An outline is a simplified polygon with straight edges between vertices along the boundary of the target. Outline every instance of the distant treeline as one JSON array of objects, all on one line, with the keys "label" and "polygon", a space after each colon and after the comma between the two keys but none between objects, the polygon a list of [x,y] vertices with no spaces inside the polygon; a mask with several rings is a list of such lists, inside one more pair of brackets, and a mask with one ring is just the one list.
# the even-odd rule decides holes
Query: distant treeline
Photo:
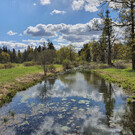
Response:
[{"label": "distant treeline", "polygon": [[35,60],[35,62],[37,58],[39,53],[40,53],[46,49],[51,49],[55,50],[53,43],[50,40],[47,44],[47,46],[44,42],[43,45],[39,45],[39,46],[34,48],[30,46],[28,46],[28,48],[24,50],[24,52],[19,51],[21,50],[16,51],[14,48],[11,50],[8,49],[7,46],[2,46],[4,47],[0,48],[0,63],[5,63],[9,62],[14,63],[23,63],[23,62]]}]

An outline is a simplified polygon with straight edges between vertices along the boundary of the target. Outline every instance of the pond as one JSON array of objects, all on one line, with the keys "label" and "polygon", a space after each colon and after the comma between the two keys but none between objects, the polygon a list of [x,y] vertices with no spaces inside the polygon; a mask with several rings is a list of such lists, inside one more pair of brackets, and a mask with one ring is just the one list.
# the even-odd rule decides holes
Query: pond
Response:
[{"label": "pond", "polygon": [[26,90],[22,92],[18,92],[11,102],[3,106],[0,110],[0,135],[67,135],[71,134],[76,135],[76,134],[85,135],[135,135],[135,104],[128,105],[126,101],[127,96],[117,84],[109,83],[97,75],[93,73],[87,72],[80,72],[76,71],[59,75],[55,78],[51,78]]}]

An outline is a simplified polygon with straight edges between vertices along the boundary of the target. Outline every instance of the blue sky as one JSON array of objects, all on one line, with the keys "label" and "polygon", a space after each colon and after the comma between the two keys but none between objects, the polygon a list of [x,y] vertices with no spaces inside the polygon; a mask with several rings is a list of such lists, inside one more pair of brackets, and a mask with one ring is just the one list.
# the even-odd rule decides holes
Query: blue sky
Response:
[{"label": "blue sky", "polygon": [[[11,49],[13,48],[22,50],[28,46],[26,45],[30,45],[34,47],[45,42],[48,38],[53,42],[56,48],[60,48],[61,46],[71,44],[75,45],[78,49],[82,47],[83,44],[88,42],[94,38],[98,38],[101,32],[96,32],[92,31],[90,32],[87,26],[91,26],[94,18],[99,18],[97,14],[99,9],[100,4],[98,0],[0,0],[0,18],[1,16],[0,23],[0,46],[6,45]],[[101,23],[101,19],[97,19],[98,22]],[[116,16],[113,13],[112,16]]]}]

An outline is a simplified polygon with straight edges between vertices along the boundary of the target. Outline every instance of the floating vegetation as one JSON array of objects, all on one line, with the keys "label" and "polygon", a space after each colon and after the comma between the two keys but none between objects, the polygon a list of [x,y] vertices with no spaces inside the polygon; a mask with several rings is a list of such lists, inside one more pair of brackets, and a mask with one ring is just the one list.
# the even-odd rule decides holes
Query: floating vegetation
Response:
[{"label": "floating vegetation", "polygon": [[70,110],[77,110],[77,107],[74,107]]},{"label": "floating vegetation", "polygon": [[6,117],[3,118],[4,123],[6,123],[8,120],[8,118]]},{"label": "floating vegetation", "polygon": [[68,128],[70,127],[64,126],[60,128],[64,131],[68,131],[70,129]]},{"label": "floating vegetation", "polygon": [[54,105],[54,103],[50,103],[49,105],[52,106],[50,105]]},{"label": "floating vegetation", "polygon": [[67,99],[66,98],[62,98],[62,101],[66,101]]},{"label": "floating vegetation", "polygon": [[63,114],[58,114],[58,118],[63,118],[62,115]]},{"label": "floating vegetation", "polygon": [[76,100],[75,99],[71,99],[71,101],[75,102]]},{"label": "floating vegetation", "polygon": [[28,121],[24,121],[23,123],[18,126],[21,127],[19,126],[29,125]]},{"label": "floating vegetation", "polygon": [[81,104],[85,104],[85,100],[81,100],[77,103]]},{"label": "floating vegetation", "polygon": [[80,108],[79,111],[84,111],[84,109]]}]

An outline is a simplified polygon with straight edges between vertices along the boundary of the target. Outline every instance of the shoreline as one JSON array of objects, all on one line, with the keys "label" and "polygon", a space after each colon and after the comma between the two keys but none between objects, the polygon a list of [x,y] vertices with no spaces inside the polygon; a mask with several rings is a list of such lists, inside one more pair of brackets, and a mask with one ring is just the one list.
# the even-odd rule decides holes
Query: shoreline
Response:
[{"label": "shoreline", "polygon": [[118,83],[119,87],[123,86],[122,87],[124,92],[128,94],[129,94],[129,98],[127,98],[127,103],[131,103],[135,102],[135,83],[130,81],[128,78],[124,78],[120,75],[115,75],[109,72],[110,71],[105,71],[101,69],[95,69],[90,71],[93,72],[100,76],[104,79],[109,82]]},{"label": "shoreline", "polygon": [[[0,84],[0,106],[1,108],[4,104],[9,102],[13,100],[12,99],[17,93],[17,92],[26,90],[27,89],[35,85],[40,82],[41,82],[45,79],[44,74],[43,72],[37,72],[39,73],[28,74],[24,76],[17,78],[16,78],[14,82],[9,82],[9,83],[7,82],[3,84]],[[57,73],[62,72],[63,70],[62,68],[58,68],[55,73],[47,73],[47,74],[46,78],[52,76],[53,76]]]}]

